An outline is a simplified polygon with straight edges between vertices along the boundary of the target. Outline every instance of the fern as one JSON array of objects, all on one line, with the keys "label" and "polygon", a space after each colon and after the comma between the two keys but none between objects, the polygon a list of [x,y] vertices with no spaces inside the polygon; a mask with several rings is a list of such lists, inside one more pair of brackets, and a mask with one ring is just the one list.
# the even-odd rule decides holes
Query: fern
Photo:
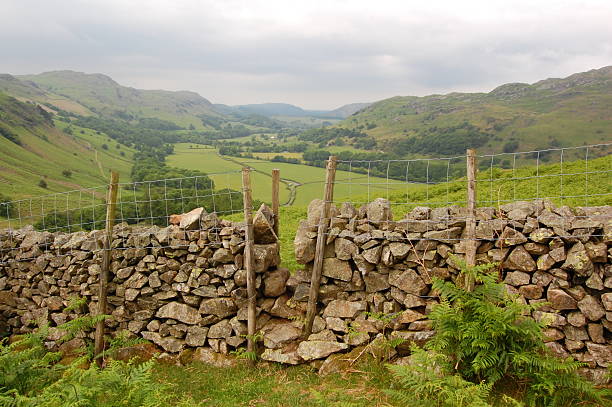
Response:
[{"label": "fern", "polygon": [[[497,282],[497,276],[489,272],[495,265],[489,264],[464,269],[458,281],[476,281],[474,290],[467,290],[451,281],[433,279],[433,289],[439,293],[441,300],[429,315],[436,333],[435,337],[425,345],[425,350],[415,350],[414,355],[421,365],[436,363],[442,375],[438,377],[429,372],[413,366],[393,368],[395,374],[409,381],[405,385],[420,386],[425,401],[437,394],[454,401],[447,405],[467,406],[459,396],[469,385],[484,386],[490,390],[501,378],[528,382],[525,400],[529,406],[567,406],[586,401],[603,403],[610,398],[609,392],[597,390],[587,381],[578,375],[577,370],[584,365],[571,359],[560,359],[552,356],[544,345],[542,336],[543,322],[537,322],[528,316],[538,307],[519,302],[517,296],[508,295],[503,284]],[[451,386],[451,382],[455,384],[457,394],[446,394],[446,386]],[[430,361],[424,356],[427,350],[436,356]],[[471,391],[477,394],[479,389],[472,387]],[[429,383],[420,383],[428,377]],[[510,404],[516,402],[508,398]]]}]

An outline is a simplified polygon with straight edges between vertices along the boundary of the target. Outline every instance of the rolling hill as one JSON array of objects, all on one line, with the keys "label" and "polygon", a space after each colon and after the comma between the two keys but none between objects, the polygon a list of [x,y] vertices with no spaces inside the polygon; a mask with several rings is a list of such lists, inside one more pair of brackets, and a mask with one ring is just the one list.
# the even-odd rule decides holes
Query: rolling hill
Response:
[{"label": "rolling hill", "polygon": [[99,185],[108,182],[108,172],[111,168],[119,171],[122,180],[128,180],[132,164],[132,149],[112,141],[107,137],[92,130],[71,126],[71,130],[63,131],[67,124],[54,121],[51,115],[37,105],[21,102],[14,98],[0,92],[0,194],[11,199],[17,199],[34,195],[40,195]]},{"label": "rolling hill", "polygon": [[563,79],[546,79],[533,84],[513,83],[500,86],[488,93],[454,93],[421,97],[399,96],[376,102],[341,122],[337,126],[366,133],[377,141],[377,148],[402,154],[425,155],[450,155],[464,152],[467,147],[476,147],[481,152],[510,152],[561,146],[572,146],[612,140],[612,65],[603,68],[575,74]]}]

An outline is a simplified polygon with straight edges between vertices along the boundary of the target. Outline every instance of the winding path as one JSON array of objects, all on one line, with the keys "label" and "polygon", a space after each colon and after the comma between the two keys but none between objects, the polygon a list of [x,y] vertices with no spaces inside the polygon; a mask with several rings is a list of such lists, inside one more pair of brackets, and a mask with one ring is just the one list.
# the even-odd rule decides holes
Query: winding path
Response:
[{"label": "winding path", "polygon": [[[281,205],[283,206],[292,206],[295,201],[297,193],[297,187],[304,185],[298,181],[290,179],[284,178],[280,178],[280,182],[284,184],[286,188],[289,192],[289,197],[286,202]],[[217,150],[217,155],[222,159],[236,164],[242,167],[249,167],[254,171],[269,177],[271,178],[272,174],[255,168],[250,166],[246,163],[239,161],[233,157],[221,155]]]}]

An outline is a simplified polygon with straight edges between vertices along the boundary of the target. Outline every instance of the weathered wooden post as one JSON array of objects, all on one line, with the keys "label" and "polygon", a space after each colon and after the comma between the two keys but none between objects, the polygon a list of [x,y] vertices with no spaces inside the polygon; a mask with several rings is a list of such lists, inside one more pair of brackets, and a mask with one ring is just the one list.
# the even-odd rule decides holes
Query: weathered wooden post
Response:
[{"label": "weathered wooden post", "polygon": [[326,233],[330,216],[330,210],[333,199],[334,186],[336,169],[336,156],[330,156],[327,162],[326,169],[326,177],[324,195],[324,203],[318,227],[315,255],[311,278],[306,319],[303,332],[303,338],[305,339],[311,334],[314,318],[317,312],[317,304],[323,265],[323,258],[327,238]]},{"label": "weathered wooden post", "polygon": [[[466,231],[467,242],[466,249],[466,264],[468,267],[472,267],[476,265],[476,253],[477,249],[476,232],[476,152],[472,149],[468,149],[467,152],[467,208]],[[466,277],[465,284],[465,288],[469,291],[473,290],[474,286],[474,281]]]},{"label": "weathered wooden post", "polygon": [[278,239],[279,236],[279,218],[280,220],[279,211],[279,199],[280,177],[280,169],[272,169],[272,211],[274,215],[274,220],[273,229],[275,234]]},{"label": "weathered wooden post", "polygon": [[[112,235],[115,217],[119,176],[117,172],[111,170],[111,176],[107,199],[107,207],[105,229],[105,234],[104,238],[101,269],[99,277],[98,306],[98,315],[105,315],[107,311],[107,289],[109,273],[111,261],[111,251]],[[102,353],[104,348],[105,320],[97,321],[95,334],[94,353],[96,359],[96,363],[101,367],[103,363]]]},{"label": "weathered wooden post", "polygon": [[253,264],[254,258],[253,249],[254,241],[252,207],[252,196],[250,174],[250,168],[244,167],[242,170],[243,196],[244,216],[246,227],[246,236],[245,234],[246,243],[244,251],[244,263],[247,275],[247,293],[248,297],[247,324],[247,351],[253,355],[256,353],[255,335],[256,331],[256,281]]}]

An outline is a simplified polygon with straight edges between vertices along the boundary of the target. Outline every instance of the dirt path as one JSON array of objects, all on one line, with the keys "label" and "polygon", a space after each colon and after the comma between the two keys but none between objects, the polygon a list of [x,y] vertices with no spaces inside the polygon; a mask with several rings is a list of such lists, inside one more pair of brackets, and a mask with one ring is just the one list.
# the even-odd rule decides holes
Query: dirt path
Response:
[{"label": "dirt path", "polygon": [[[282,203],[282,206],[292,206],[295,201],[297,193],[297,188],[303,184],[295,180],[284,178],[280,178],[280,182],[284,184],[286,189],[289,191],[289,197],[286,202]],[[254,171],[269,177],[271,178],[272,174],[257,169],[252,167],[247,164],[228,156],[220,155],[217,151],[217,154],[220,158],[230,162],[234,163],[243,167],[249,167]]]}]

